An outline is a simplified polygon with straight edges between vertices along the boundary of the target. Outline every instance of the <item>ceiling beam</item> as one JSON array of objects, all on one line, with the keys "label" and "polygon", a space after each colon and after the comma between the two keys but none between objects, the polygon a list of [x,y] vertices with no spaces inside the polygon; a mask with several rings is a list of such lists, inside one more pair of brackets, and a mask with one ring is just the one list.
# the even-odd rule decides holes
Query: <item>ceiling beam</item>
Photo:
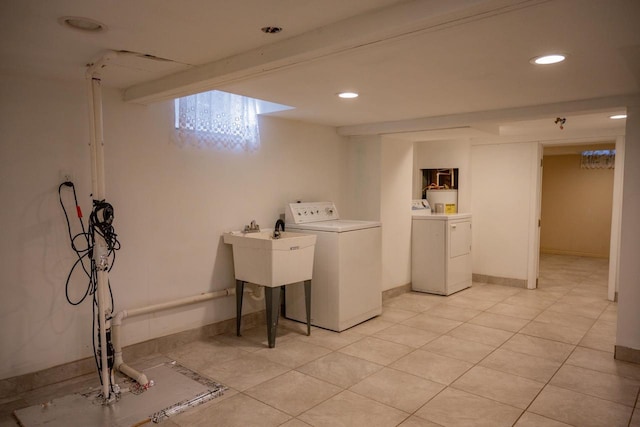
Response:
[{"label": "ceiling beam", "polygon": [[483,111],[405,120],[383,122],[337,127],[337,134],[344,136],[354,136],[403,133],[458,128],[469,126],[479,129],[480,123],[500,123],[527,120],[531,120],[557,116],[564,116],[579,113],[606,111],[625,108],[631,105],[640,105],[640,94],[626,95],[564,102],[532,106]]},{"label": "ceiling beam", "polygon": [[345,19],[311,31],[252,50],[127,88],[124,92],[124,100],[129,102],[148,103],[171,99],[216,88],[226,84],[316,60],[374,44],[387,42],[465,23],[545,2],[550,0],[455,0],[439,1],[413,0]]}]

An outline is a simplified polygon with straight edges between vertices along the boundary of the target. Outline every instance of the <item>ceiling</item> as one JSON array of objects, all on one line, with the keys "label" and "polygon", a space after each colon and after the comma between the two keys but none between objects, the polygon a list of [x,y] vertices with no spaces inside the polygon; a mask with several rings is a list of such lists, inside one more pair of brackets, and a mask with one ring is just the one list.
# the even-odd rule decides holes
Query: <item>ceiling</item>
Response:
[{"label": "ceiling", "polygon": [[[607,115],[624,111],[625,102],[640,94],[640,0],[242,0],[238,1],[218,0],[1,0],[0,5],[0,72],[38,75],[58,79],[83,81],[87,65],[111,51],[121,52],[101,71],[103,85],[122,89],[125,101],[148,103],[215,88],[295,107],[275,116],[333,126],[344,135],[393,134],[412,140],[479,138],[489,135],[520,137],[534,133],[548,134],[551,139],[572,135],[613,135],[624,131],[624,121],[610,122]],[[63,16],[87,17],[107,25],[106,31],[90,33],[68,28],[58,21]],[[566,62],[543,67],[530,64],[530,58],[552,52],[567,53]],[[335,94],[345,90],[357,91],[361,96],[351,100],[340,100]],[[282,26],[282,33],[266,34],[259,30],[265,26]],[[562,132],[553,121],[558,116],[568,118]]]}]

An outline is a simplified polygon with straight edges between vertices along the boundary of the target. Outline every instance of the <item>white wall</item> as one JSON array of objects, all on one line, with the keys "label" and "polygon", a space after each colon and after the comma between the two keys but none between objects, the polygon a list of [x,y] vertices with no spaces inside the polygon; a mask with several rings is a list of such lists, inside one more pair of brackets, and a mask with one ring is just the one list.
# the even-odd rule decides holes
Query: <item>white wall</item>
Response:
[{"label": "white wall", "polygon": [[88,214],[90,205],[86,196],[90,193],[89,163],[81,161],[88,157],[87,140],[87,115],[84,99],[84,85],[59,85],[53,90],[49,81],[23,79],[4,76],[0,89],[0,196],[5,206],[0,211],[0,226],[2,230],[0,242],[0,270],[2,274],[2,296],[0,306],[0,379],[61,363],[89,355],[91,343],[90,302],[79,308],[73,308],[65,301],[64,282],[74,258],[70,250],[64,219],[57,197],[60,170],[71,171],[79,180],[79,190],[83,211]]},{"label": "white wall", "polygon": [[381,138],[377,136],[368,136],[364,137],[350,137],[347,146],[345,181],[342,206],[337,207],[342,218],[363,220],[380,221],[381,155]]},{"label": "white wall", "polygon": [[452,168],[458,168],[458,212],[470,212],[471,206],[470,200],[471,194],[470,176],[471,166],[471,153],[470,149],[471,145],[469,141],[432,141],[428,142],[419,142],[415,143],[415,153],[413,189],[413,198],[420,199],[422,182],[421,169]]},{"label": "white wall", "polygon": [[[297,200],[342,200],[342,186],[346,164],[345,141],[331,128],[266,117],[261,119],[262,146],[256,153],[239,153],[180,148],[170,142],[173,120],[173,102],[142,106],[122,103],[118,91],[105,90],[104,114],[107,199],[115,206],[115,227],[123,246],[110,277],[114,293],[116,311],[233,286],[231,249],[220,241],[222,232],[240,228],[254,218],[263,227],[272,227],[287,202]],[[91,302],[73,308],[65,301],[64,280],[74,260],[57,196],[61,171],[73,173],[84,214],[90,213],[90,181],[87,114],[84,82],[59,82],[4,75],[0,95],[0,127],[3,135],[0,150],[1,195],[6,207],[0,211],[3,237],[0,252],[4,292],[0,308],[0,379],[35,371],[91,356]],[[226,298],[125,321],[124,341],[126,345],[235,317],[235,306],[232,298]],[[245,313],[261,308],[258,303],[248,302]],[[75,294],[85,281],[75,280]]]},{"label": "white wall", "polygon": [[640,200],[640,165],[640,106],[628,107],[624,151],[624,180],[621,225],[619,271],[618,281],[619,285],[618,314],[616,345],[633,349],[640,352],[640,264],[638,259],[640,252]]},{"label": "white wall", "polygon": [[625,140],[624,136],[616,137],[616,142],[615,146],[616,152],[614,174],[612,209],[611,236],[609,259],[608,286],[608,299],[614,302],[616,294],[619,290],[619,271],[620,249],[622,201],[624,186],[623,180],[624,176]]},{"label": "white wall", "polygon": [[410,283],[411,279],[411,215],[410,202],[412,198],[413,154],[413,142],[395,140],[388,137],[383,137],[381,149],[381,220],[383,224],[382,233],[382,252],[383,256],[382,275],[382,289],[386,290]]},{"label": "white wall", "polygon": [[380,136],[350,137],[347,147],[347,162],[345,186],[345,203],[339,210],[342,218],[382,221],[382,291],[410,283],[410,251],[411,223],[410,204],[412,187],[413,143]]},{"label": "white wall", "polygon": [[532,224],[536,222],[535,213],[535,197],[537,193],[539,148],[536,142],[481,145],[473,146],[471,150],[471,178],[472,182],[471,197],[471,211],[473,215],[473,272],[478,274],[531,281],[534,267],[531,261],[531,247],[537,249],[537,244],[531,244],[536,235],[532,230]]},{"label": "white wall", "polygon": [[538,173],[539,148],[537,143],[506,143],[478,145],[469,141],[416,142],[414,164],[413,197],[419,197],[421,181],[420,169],[444,167],[459,167],[459,187],[458,194],[459,212],[471,212],[473,216],[473,273],[505,278],[526,280],[535,282],[535,255],[529,248],[538,246],[533,242],[537,237],[536,229],[531,227],[537,219],[535,215]]},{"label": "white wall", "polygon": [[[344,140],[335,134],[334,129],[266,117],[261,119],[262,146],[256,153],[237,153],[180,148],[170,143],[173,119],[172,102],[143,106],[123,104],[117,91],[105,90],[105,144],[108,200],[115,206],[115,225],[123,246],[111,276],[117,311],[234,285],[230,249],[220,242],[221,232],[240,228],[253,218],[264,227],[271,227],[287,202],[297,200],[335,200],[343,217],[384,221],[384,290],[405,284],[409,276],[409,210],[399,206],[412,197],[411,182],[416,169],[448,166],[460,168],[459,209],[474,214],[474,273],[527,280],[533,270],[531,247],[535,199],[537,143],[473,145],[467,142],[416,143],[412,151],[410,145],[377,136]],[[0,195],[6,206],[0,212],[3,239],[0,248],[3,296],[0,311],[0,379],[35,371],[91,355],[91,303],[72,308],[65,300],[64,283],[73,258],[56,192],[63,172],[72,172],[85,216],[90,212],[90,182],[87,115],[84,82],[60,82],[4,75],[0,91]],[[637,185],[625,185],[622,224],[618,345],[640,349],[640,289],[638,278],[640,195]],[[124,332],[124,345],[235,317],[233,300],[222,299],[127,321]],[[627,120],[627,156],[625,182],[640,182],[639,169],[632,166],[640,161],[640,112],[635,107]],[[74,295],[85,285],[83,280],[75,279]],[[250,302],[245,312],[260,309],[258,304]]]}]

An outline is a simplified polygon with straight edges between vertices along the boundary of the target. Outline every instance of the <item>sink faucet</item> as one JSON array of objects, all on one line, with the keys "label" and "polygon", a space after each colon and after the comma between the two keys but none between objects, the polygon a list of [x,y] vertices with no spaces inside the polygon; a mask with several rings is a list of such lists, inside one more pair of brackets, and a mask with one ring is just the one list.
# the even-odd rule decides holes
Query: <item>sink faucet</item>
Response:
[{"label": "sink faucet", "polygon": [[245,225],[244,231],[245,233],[260,232],[260,228],[258,224],[257,224],[255,220],[252,220],[250,224],[251,225]]},{"label": "sink faucet", "polygon": [[285,224],[283,220],[282,219],[278,219],[275,224],[273,236],[274,239],[279,239],[281,235],[282,234],[280,233],[285,231]]}]

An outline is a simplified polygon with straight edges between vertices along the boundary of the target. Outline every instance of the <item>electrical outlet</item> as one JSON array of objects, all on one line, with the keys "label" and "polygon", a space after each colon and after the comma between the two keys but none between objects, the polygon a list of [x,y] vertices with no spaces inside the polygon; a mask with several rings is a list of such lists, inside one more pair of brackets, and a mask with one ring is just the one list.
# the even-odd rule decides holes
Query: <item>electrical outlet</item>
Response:
[{"label": "electrical outlet", "polygon": [[63,169],[59,171],[59,178],[60,182],[73,182],[73,175],[71,171],[69,170]]}]

